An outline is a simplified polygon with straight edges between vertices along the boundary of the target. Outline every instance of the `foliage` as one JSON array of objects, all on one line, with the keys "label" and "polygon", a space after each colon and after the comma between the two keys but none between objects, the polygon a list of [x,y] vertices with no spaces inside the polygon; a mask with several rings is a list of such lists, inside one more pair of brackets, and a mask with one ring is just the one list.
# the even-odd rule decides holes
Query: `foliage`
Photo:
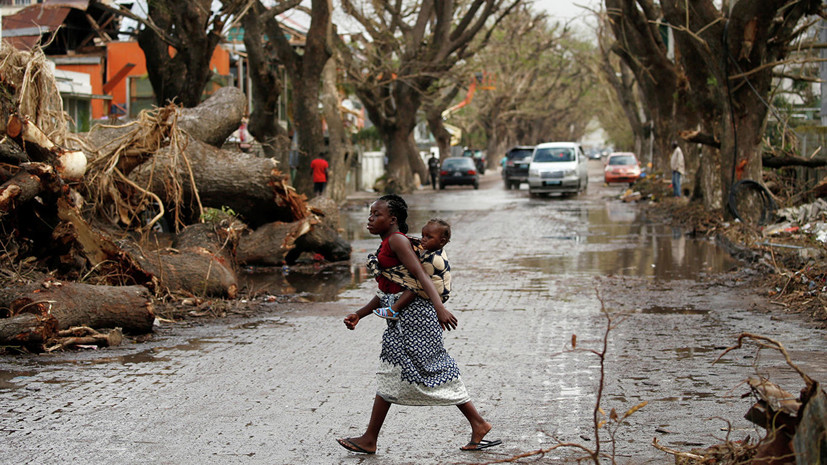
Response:
[{"label": "foliage", "polygon": [[227,206],[222,206],[220,209],[205,207],[201,216],[201,221],[207,223],[218,223],[225,219],[232,220],[238,217],[236,212]]}]

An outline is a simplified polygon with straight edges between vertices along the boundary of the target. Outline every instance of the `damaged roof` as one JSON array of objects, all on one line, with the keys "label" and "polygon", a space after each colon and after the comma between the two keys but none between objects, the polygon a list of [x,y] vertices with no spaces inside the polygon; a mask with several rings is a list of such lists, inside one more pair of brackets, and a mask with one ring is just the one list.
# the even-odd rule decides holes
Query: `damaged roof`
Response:
[{"label": "damaged roof", "polygon": [[98,8],[89,8],[89,0],[46,0],[45,2],[26,6],[14,14],[2,16],[2,39],[19,49],[30,49],[37,45],[43,45],[48,54],[63,54],[88,45],[93,45],[92,39],[111,30],[111,14]]}]

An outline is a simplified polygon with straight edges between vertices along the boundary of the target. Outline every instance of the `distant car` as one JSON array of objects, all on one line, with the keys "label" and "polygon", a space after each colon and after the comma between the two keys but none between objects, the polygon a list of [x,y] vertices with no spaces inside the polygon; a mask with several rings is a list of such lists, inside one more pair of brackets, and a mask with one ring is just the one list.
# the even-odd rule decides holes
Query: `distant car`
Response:
[{"label": "distant car", "polygon": [[472,185],[475,189],[479,189],[479,177],[475,163],[473,159],[469,157],[453,157],[444,159],[439,176],[439,188],[442,189],[449,185]]},{"label": "distant car", "polygon": [[502,175],[506,189],[519,189],[521,183],[528,183],[528,175],[530,162],[534,147],[532,146],[514,146],[505,154],[505,161]]},{"label": "distant car", "polygon": [[485,153],[481,150],[476,150],[466,149],[463,153],[463,157],[468,157],[473,159],[477,170],[481,174],[485,174],[485,170],[487,161]]},{"label": "distant car", "polygon": [[528,182],[530,195],[555,193],[574,194],[587,190],[588,184],[588,160],[579,144],[572,142],[541,143],[535,147],[529,169]]},{"label": "distant car", "polygon": [[631,152],[615,152],[608,155],[604,168],[604,180],[606,184],[617,183],[627,183],[632,184],[640,178],[641,174],[641,169],[640,164],[635,154]]}]

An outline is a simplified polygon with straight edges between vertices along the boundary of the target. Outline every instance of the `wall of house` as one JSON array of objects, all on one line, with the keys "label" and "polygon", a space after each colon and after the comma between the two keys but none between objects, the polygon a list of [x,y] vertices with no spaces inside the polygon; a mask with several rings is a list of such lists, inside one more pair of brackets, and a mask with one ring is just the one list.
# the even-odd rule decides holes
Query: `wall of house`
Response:
[{"label": "wall of house", "polygon": [[[135,65],[126,76],[141,76],[147,74],[146,65],[143,51],[137,42],[109,42],[107,46],[106,77],[113,77],[125,66],[130,63]],[[214,52],[209,66],[220,75],[230,75],[230,52],[219,45]],[[112,99],[111,103],[126,107],[127,89],[127,80],[125,76],[111,91]]]},{"label": "wall of house", "polygon": [[[57,69],[88,74],[90,77],[90,82],[92,89],[92,93],[99,95],[103,94],[102,90],[103,84],[103,67],[101,63],[95,64],[64,64],[56,65]],[[91,118],[98,119],[105,117],[108,113],[108,102],[98,98],[91,100]]]}]

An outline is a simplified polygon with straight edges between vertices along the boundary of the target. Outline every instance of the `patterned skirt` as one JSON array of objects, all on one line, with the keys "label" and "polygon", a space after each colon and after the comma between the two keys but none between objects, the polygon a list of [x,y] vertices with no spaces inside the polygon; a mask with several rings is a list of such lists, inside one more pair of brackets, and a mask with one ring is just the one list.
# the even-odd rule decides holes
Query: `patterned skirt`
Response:
[{"label": "patterned skirt", "polygon": [[[442,331],[432,304],[428,301],[418,297],[401,312],[398,320],[387,320],[387,327],[383,335],[379,369],[377,373],[377,394],[390,403],[405,405],[458,405],[471,400],[461,379],[459,370],[455,361],[444,348]],[[382,306],[391,306],[401,294],[386,294],[378,292]]]}]

